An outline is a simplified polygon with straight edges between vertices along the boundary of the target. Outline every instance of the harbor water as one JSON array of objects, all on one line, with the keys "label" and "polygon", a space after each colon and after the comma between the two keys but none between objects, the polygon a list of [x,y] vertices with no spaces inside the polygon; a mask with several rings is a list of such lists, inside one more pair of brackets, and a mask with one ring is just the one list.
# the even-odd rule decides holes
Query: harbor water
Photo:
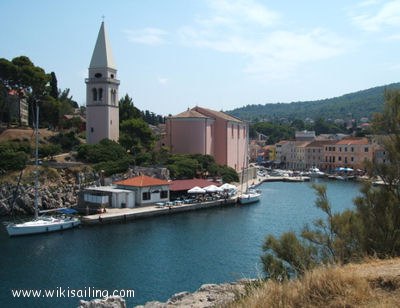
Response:
[{"label": "harbor water", "polygon": [[[245,278],[257,278],[263,275],[260,263],[261,248],[266,235],[271,234],[278,236],[285,231],[299,231],[305,223],[310,223],[324,214],[314,206],[316,195],[310,183],[296,183],[272,182],[258,186],[262,191],[262,201],[251,205],[216,208],[144,219],[119,224],[88,226],[59,233],[9,238],[3,227],[0,234],[0,303],[5,307],[76,307],[81,299],[80,295],[90,294],[94,290],[102,290],[103,294],[121,290],[134,290],[134,297],[125,298],[129,307],[153,300],[164,301],[175,293],[183,291],[196,291],[202,284],[227,282]],[[328,195],[335,212],[354,207],[352,200],[359,194],[360,185],[352,182],[327,181]],[[13,291],[23,290],[41,290],[39,297],[13,297]],[[47,290],[53,293],[43,294]]]}]

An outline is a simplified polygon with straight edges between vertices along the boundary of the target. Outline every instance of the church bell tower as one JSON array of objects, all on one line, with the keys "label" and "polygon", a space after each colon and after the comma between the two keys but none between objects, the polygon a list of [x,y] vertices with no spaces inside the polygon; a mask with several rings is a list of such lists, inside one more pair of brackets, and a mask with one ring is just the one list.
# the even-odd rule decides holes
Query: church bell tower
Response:
[{"label": "church bell tower", "polygon": [[113,58],[110,44],[107,35],[103,21],[100,28],[88,71],[89,78],[85,79],[86,85],[86,136],[88,144],[94,144],[105,138],[116,141],[119,139],[119,118],[118,95],[118,89],[120,82],[117,78],[117,70]]}]

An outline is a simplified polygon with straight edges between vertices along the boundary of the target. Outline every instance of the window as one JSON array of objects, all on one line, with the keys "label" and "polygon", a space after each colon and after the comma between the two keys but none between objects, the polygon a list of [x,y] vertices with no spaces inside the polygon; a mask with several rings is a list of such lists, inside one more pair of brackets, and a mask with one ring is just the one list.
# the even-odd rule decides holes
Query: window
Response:
[{"label": "window", "polygon": [[340,155],[338,158],[338,161],[341,161],[342,160]]},{"label": "window", "polygon": [[97,101],[97,90],[98,89],[94,88],[93,87],[92,92],[93,101]]},{"label": "window", "polygon": [[116,105],[116,91],[115,89],[111,89],[111,103],[114,105]]},{"label": "window", "polygon": [[160,197],[161,199],[165,199],[168,198],[168,191],[163,191],[163,189],[160,193]]},{"label": "window", "polygon": [[234,126],[232,123],[231,130],[231,137],[234,138]]},{"label": "window", "polygon": [[96,73],[95,76],[97,78],[101,78],[102,76],[102,74],[100,73]]},{"label": "window", "polygon": [[351,152],[354,152],[354,147],[351,147]]},{"label": "window", "polygon": [[98,98],[100,102],[102,99],[103,93],[103,89],[101,88],[99,88],[98,93]]},{"label": "window", "polygon": [[91,129],[90,129],[92,133],[94,132],[94,128],[92,126]]},{"label": "window", "polygon": [[143,192],[142,195],[142,200],[150,200],[151,198],[150,192]]},{"label": "window", "polygon": [[354,162],[354,157],[351,157],[351,162]]},{"label": "window", "polygon": [[365,147],[364,151],[367,152],[369,151],[369,148],[367,147]]}]

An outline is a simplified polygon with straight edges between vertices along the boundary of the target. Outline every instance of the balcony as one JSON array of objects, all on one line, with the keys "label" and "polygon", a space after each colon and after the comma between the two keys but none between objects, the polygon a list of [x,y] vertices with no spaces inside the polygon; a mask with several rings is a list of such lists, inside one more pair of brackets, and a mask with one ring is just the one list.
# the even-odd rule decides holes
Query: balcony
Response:
[{"label": "balcony", "polygon": [[120,85],[120,81],[116,79],[112,78],[85,78],[85,83],[108,83]]}]

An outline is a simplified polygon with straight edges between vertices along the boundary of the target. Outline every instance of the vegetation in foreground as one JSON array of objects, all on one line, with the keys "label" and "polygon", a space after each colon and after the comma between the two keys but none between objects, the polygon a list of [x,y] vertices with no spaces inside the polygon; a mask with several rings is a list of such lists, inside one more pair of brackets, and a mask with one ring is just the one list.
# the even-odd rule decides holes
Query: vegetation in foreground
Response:
[{"label": "vegetation in foreground", "polygon": [[314,269],[305,273],[301,278],[293,280],[287,280],[283,282],[272,280],[265,281],[256,287],[250,287],[248,295],[235,302],[228,305],[229,308],[278,307],[387,307],[400,307],[400,277],[397,275],[400,264],[400,259],[386,261],[372,260],[362,264],[352,264],[342,267],[322,267]]},{"label": "vegetation in foreground", "polygon": [[[247,297],[236,303],[231,307],[360,307],[399,307],[400,281],[398,274],[388,279],[380,277],[372,281],[361,275],[357,275],[347,266],[341,268],[336,266],[360,261],[373,257],[383,259],[400,257],[400,95],[400,91],[388,91],[385,95],[386,100],[384,113],[376,116],[374,125],[377,132],[386,134],[384,145],[388,160],[386,163],[372,163],[368,165],[369,175],[373,177],[379,176],[386,184],[376,188],[366,183],[361,191],[362,195],[354,200],[355,209],[333,214],[324,186],[313,186],[317,194],[316,206],[325,213],[326,218],[314,221],[312,225],[305,225],[300,235],[293,232],[284,233],[278,238],[271,235],[266,237],[263,247],[264,253],[261,258],[266,280]],[[399,270],[397,265],[395,272]]]}]

